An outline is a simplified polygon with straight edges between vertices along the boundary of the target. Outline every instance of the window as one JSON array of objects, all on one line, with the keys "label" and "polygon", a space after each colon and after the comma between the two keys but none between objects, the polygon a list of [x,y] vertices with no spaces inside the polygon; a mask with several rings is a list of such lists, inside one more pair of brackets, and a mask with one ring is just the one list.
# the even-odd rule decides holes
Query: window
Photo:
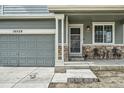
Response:
[{"label": "window", "polygon": [[107,24],[103,23],[105,24],[93,24],[94,28],[93,34],[94,40],[93,38],[95,44],[96,43],[104,43],[108,44],[109,43],[113,43],[114,39],[113,41],[114,33],[114,28],[113,30],[114,25],[113,24],[109,24],[105,23]]}]

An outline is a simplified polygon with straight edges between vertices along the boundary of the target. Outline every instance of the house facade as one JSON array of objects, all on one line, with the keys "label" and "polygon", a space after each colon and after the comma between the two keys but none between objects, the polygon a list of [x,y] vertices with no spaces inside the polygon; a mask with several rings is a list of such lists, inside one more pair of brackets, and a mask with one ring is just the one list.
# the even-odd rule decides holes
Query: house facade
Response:
[{"label": "house facade", "polygon": [[114,58],[123,58],[124,54],[124,6],[59,6],[51,5],[47,6],[39,5],[38,6],[34,5],[25,5],[21,6],[21,5],[15,6],[17,5],[1,5],[0,10],[0,62],[0,66],[51,66],[64,66],[64,63],[71,62],[69,63],[78,62],[82,62],[85,60],[96,59],[94,60],[105,59],[110,60]]}]

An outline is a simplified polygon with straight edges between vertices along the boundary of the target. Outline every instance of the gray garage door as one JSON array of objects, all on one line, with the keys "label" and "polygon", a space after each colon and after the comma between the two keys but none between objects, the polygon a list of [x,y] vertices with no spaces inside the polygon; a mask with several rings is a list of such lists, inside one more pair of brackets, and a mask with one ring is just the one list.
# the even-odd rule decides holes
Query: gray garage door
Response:
[{"label": "gray garage door", "polygon": [[54,54],[55,56],[54,50],[55,52],[54,44],[55,46],[54,41],[54,35],[0,35],[0,66],[54,66],[55,61]]}]

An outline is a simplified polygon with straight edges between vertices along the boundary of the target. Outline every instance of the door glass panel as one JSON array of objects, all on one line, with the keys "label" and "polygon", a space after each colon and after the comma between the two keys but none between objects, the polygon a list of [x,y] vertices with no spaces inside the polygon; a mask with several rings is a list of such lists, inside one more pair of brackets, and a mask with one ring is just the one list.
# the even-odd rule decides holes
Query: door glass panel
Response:
[{"label": "door glass panel", "polygon": [[71,28],[71,34],[80,34],[80,28]]},{"label": "door glass panel", "polygon": [[80,28],[71,28],[70,39],[70,44],[71,42],[70,47],[70,52],[73,53],[80,53]]}]

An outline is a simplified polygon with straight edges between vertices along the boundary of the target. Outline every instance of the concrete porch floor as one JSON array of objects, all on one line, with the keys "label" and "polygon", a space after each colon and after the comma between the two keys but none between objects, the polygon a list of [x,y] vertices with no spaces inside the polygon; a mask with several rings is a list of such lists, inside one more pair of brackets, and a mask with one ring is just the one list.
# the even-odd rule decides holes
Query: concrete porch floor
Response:
[{"label": "concrete porch floor", "polygon": [[73,62],[65,62],[64,65],[66,69],[70,69],[75,68],[79,69],[83,68],[87,69],[86,68],[88,69],[89,68],[92,70],[119,70],[124,69],[124,59],[113,59],[109,60],[89,60],[77,62],[71,61]]},{"label": "concrete porch floor", "polygon": [[113,66],[118,65],[124,65],[124,59],[118,59],[104,60],[99,60],[95,59],[97,60],[93,59],[87,59],[89,60],[81,61],[77,61],[79,62],[75,61],[65,62],[64,64],[66,65],[71,63],[72,64],[79,64],[86,65],[87,64],[91,66],[94,65],[102,65],[100,66],[104,65],[102,66],[107,65],[115,65]]}]

